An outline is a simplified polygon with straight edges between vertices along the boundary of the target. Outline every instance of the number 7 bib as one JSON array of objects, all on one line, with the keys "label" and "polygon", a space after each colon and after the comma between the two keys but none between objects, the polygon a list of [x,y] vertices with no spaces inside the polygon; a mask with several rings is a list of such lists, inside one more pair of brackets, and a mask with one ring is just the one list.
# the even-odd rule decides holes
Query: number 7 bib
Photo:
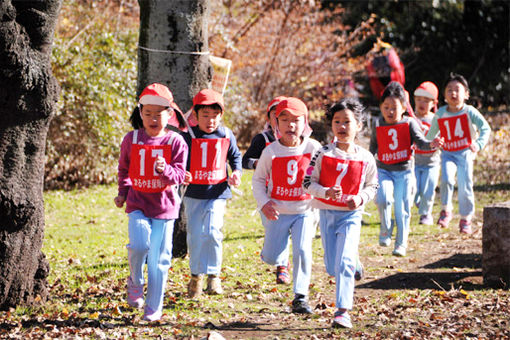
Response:
[{"label": "number 7 bib", "polygon": [[311,154],[300,155],[283,157],[275,157],[272,161],[272,179],[273,185],[271,194],[271,198],[287,201],[295,201],[311,199],[310,195],[305,193],[301,186],[305,172],[310,162]]},{"label": "number 7 bib", "polygon": [[227,178],[226,165],[227,154],[230,143],[228,138],[211,139],[197,138],[193,138],[191,146],[190,163],[190,171],[192,175],[192,184],[196,184],[211,185],[220,183],[226,181]]}]

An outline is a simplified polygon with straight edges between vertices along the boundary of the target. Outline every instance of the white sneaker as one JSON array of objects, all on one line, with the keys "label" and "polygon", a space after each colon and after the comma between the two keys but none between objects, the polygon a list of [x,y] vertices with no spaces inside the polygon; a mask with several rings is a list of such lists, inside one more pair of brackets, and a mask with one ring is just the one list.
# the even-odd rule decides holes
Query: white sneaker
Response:
[{"label": "white sneaker", "polygon": [[393,254],[395,256],[405,257],[406,255],[406,248],[402,246],[397,246],[393,251],[392,255]]}]

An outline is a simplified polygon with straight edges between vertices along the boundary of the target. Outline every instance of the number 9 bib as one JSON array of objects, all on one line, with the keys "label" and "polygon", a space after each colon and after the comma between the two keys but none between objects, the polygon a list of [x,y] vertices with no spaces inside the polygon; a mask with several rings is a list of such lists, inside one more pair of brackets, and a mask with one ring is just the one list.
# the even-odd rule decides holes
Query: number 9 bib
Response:
[{"label": "number 9 bib", "polygon": [[301,187],[305,172],[310,162],[311,154],[300,155],[283,157],[275,157],[272,161],[272,179],[273,185],[271,194],[271,198],[287,201],[297,201],[311,199],[310,195],[305,193]]},{"label": "number 9 bib", "polygon": [[197,138],[193,138],[192,141],[190,158],[190,171],[192,175],[192,184],[199,184],[208,185],[217,184],[226,181],[227,178],[226,165],[227,154],[230,143],[228,138],[211,139]]}]

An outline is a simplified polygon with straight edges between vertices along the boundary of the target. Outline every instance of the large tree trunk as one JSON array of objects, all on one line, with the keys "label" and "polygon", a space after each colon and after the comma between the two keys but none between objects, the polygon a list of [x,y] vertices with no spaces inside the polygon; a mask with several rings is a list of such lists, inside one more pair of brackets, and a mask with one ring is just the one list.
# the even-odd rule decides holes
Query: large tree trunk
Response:
[{"label": "large tree trunk", "polygon": [[[207,88],[211,78],[211,68],[209,63],[207,28],[210,0],[175,0],[171,1],[151,0],[139,0],[140,8],[140,28],[138,58],[138,94],[150,83],[157,82],[167,85],[173,93],[176,102],[183,111],[187,111],[191,106],[193,97],[200,89]],[[186,226],[184,221],[180,219],[175,223],[173,251],[174,256],[184,256],[186,252]],[[181,208],[181,219],[184,214]]]},{"label": "large tree trunk", "polygon": [[31,304],[35,301],[44,301],[47,296],[47,277],[50,266],[41,250],[44,230],[43,183],[45,142],[49,123],[57,103],[59,89],[56,81],[51,74],[50,57],[53,34],[59,11],[61,0],[32,1],[21,1],[1,0],[0,6],[0,199],[0,309],[6,309],[13,306]]}]

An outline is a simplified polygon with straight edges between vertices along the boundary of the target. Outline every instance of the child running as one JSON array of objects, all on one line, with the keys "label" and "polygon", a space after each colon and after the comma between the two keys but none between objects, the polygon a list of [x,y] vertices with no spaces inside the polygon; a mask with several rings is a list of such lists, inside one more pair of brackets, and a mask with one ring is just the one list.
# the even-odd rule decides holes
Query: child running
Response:
[{"label": "child running", "polygon": [[113,200],[119,209],[125,204],[129,219],[128,226],[129,242],[127,246],[130,275],[127,280],[127,301],[130,306],[140,308],[144,306],[144,283],[143,266],[147,262],[148,279],[147,294],[145,299],[144,320],[151,321],[159,320],[162,315],[163,299],[168,272],[171,262],[174,221],[179,215],[180,199],[177,193],[177,186],[184,181],[188,148],[182,137],[177,133],[166,129],[170,117],[180,111],[174,102],[172,94],[166,86],[156,83],[148,86],[142,91],[139,100],[139,108],[134,111],[131,117],[132,126],[135,130],[128,133],[122,141],[118,170],[118,196]]},{"label": "child running", "polygon": [[[420,216],[419,223],[425,225],[433,225],[433,219],[431,214],[435,195],[435,189],[438,182],[440,170],[440,150],[423,150],[417,147],[415,149],[415,166],[414,170],[417,186],[417,190],[414,201],[417,207]],[[421,123],[422,132],[426,134],[431,124],[434,114],[437,109],[438,97],[438,90],[435,84],[429,81],[426,81],[419,85],[414,92],[415,106],[415,114]]]},{"label": "child running", "polygon": [[[282,96],[278,96],[271,100],[267,107],[266,127],[263,132],[256,135],[252,140],[250,145],[242,159],[242,164],[244,169],[255,169],[263,149],[271,143],[275,141],[274,129],[276,128],[276,118],[275,116],[276,106],[286,97]],[[278,265],[276,269],[276,284],[290,284],[290,277],[287,264],[285,265]],[[288,263],[288,256],[287,254],[287,259],[286,263]],[[288,249],[287,247],[286,252],[288,255]]]},{"label": "child running", "polygon": [[[237,146],[235,137],[230,129],[221,125],[221,120],[224,113],[224,101],[222,95],[212,89],[203,89],[193,99],[193,113],[197,121],[197,125],[189,128],[188,132],[183,134],[185,140],[190,150],[185,181],[188,185],[183,200],[188,227],[187,234],[187,242],[190,259],[191,280],[188,285],[188,296],[195,299],[202,294],[204,273],[208,276],[206,292],[210,294],[222,294],[223,291],[219,275],[221,270],[222,259],[223,221],[227,199],[232,197],[230,186],[238,186],[241,181],[241,154]],[[227,172],[227,159],[232,171],[230,178]]]},{"label": "child running", "polygon": [[311,314],[312,310],[308,303],[308,293],[311,276],[312,254],[312,242],[315,233],[314,220],[314,215],[310,207],[311,196],[303,191],[301,186],[305,171],[308,167],[311,157],[321,146],[318,142],[309,138],[311,130],[308,124],[308,108],[299,98],[289,97],[280,102],[276,107],[277,131],[281,136],[276,142],[272,143],[263,150],[254,173],[252,181],[253,191],[265,230],[264,245],[261,254],[262,261],[272,265],[287,266],[289,233],[292,237],[293,259],[293,290],[295,295],[292,304],[292,312],[297,313]]},{"label": "child running", "polygon": [[334,315],[333,326],[351,328],[352,324],[348,310],[352,309],[353,303],[354,283],[363,208],[375,195],[378,187],[376,163],[372,154],[354,143],[356,135],[362,128],[362,115],[363,107],[356,99],[348,98],[332,105],[326,113],[326,118],[331,127],[336,140],[320,149],[313,157],[303,181],[303,187],[305,191],[314,196],[312,203],[313,207],[320,209],[320,226],[324,251],[324,261],[328,274],[335,277],[336,285],[336,304],[337,310]]},{"label": "child running", "polygon": [[403,87],[398,82],[390,82],[382,93],[380,108],[383,116],[376,119],[370,142],[370,152],[376,156],[376,161],[379,186],[376,197],[376,203],[378,207],[380,218],[380,227],[379,244],[386,247],[390,245],[393,230],[392,215],[392,205],[395,204],[395,221],[397,228],[395,244],[393,255],[398,256],[406,256],[407,243],[410,225],[412,194],[414,185],[412,153],[411,145],[415,143],[420,149],[427,150],[438,148],[441,144],[442,140],[438,138],[431,142],[425,139],[416,120],[408,117],[404,117],[407,103]]},{"label": "child running", "polygon": [[[491,131],[490,126],[478,110],[465,102],[469,97],[469,89],[467,81],[462,75],[451,73],[445,84],[444,94],[447,105],[438,109],[426,138],[431,139],[440,134],[445,140],[441,157],[441,182],[440,189],[442,209],[437,223],[442,227],[446,228],[452,218],[452,198],[455,182],[455,172],[457,172],[459,212],[461,216],[459,223],[459,233],[472,234],[471,220],[475,208],[473,186],[473,162],[477,152],[487,144]],[[477,139],[475,127],[479,134]]]}]

